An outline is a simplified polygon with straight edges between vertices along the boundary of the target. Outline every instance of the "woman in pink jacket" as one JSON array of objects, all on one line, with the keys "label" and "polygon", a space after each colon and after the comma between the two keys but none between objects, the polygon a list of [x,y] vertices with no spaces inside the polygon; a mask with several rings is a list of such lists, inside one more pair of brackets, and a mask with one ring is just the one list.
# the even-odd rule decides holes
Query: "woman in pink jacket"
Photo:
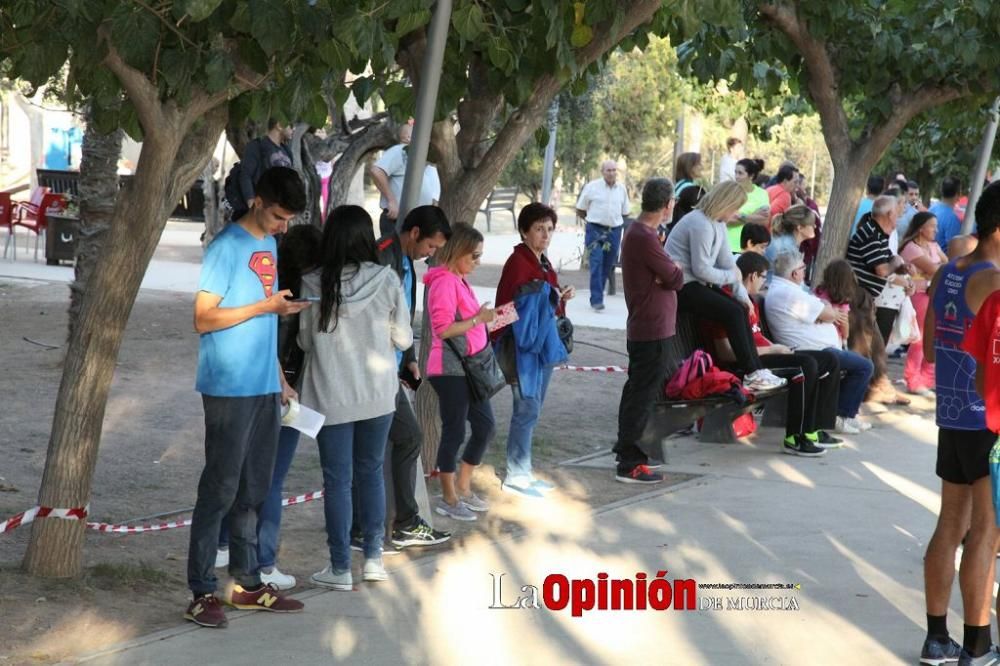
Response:
[{"label": "woman in pink jacket", "polygon": [[[436,255],[439,265],[429,270],[423,279],[426,290],[426,314],[430,317],[431,345],[427,361],[426,374],[437,394],[442,425],[437,460],[442,496],[434,507],[437,513],[457,520],[476,521],[476,512],[488,511],[489,505],[471,490],[472,471],[481,463],[486,448],[495,435],[495,421],[489,400],[475,402],[471,398],[462,363],[452,345],[462,354],[468,356],[481,351],[489,343],[486,324],[494,320],[495,314],[488,303],[480,305],[466,278],[480,262],[483,246],[483,236],[469,224],[460,223],[453,226],[452,237]],[[470,423],[472,433],[463,453],[460,468],[456,477],[458,451],[465,440],[465,421]]]}]

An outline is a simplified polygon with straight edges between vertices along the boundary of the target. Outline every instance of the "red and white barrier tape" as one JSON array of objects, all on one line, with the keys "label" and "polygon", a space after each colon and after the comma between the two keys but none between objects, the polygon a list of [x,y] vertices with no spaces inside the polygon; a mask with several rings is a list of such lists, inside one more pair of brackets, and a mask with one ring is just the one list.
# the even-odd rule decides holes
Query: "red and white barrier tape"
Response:
[{"label": "red and white barrier tape", "polygon": [[[16,515],[0,524],[0,534],[32,522],[35,518],[46,517],[54,517],[81,520],[87,518],[89,506],[71,509],[56,509],[45,507],[36,507]],[[190,526],[192,521],[188,519],[141,525],[115,524],[99,522],[87,522],[86,527],[95,531],[107,533],[129,534],[160,531],[181,528]],[[324,490],[318,490],[281,500],[283,507],[296,505],[322,498],[324,494]]]},{"label": "red and white barrier tape", "polygon": [[618,373],[625,373],[629,370],[620,366],[583,366],[566,365],[562,366],[558,366],[558,369],[565,370],[569,370],[583,372],[595,372]]},{"label": "red and white barrier tape", "polygon": [[8,519],[0,523],[0,533],[11,531],[19,526],[26,525],[32,522],[37,518],[51,517],[72,520],[82,520],[87,517],[89,509],[89,503],[88,506],[72,508],[57,508],[37,506],[15,515]]}]

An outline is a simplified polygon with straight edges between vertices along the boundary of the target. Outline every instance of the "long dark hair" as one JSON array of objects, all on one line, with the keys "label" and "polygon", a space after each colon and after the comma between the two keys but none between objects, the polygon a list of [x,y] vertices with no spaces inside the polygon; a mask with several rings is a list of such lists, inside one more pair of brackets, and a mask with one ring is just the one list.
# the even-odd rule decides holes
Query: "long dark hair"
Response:
[{"label": "long dark hair", "polygon": [[343,300],[342,291],[342,281],[346,271],[356,272],[363,262],[377,262],[377,254],[372,217],[362,208],[355,205],[342,205],[333,209],[326,220],[322,240],[322,264],[320,314],[317,328],[321,331],[326,331],[332,322],[331,332],[337,328],[339,314],[339,307]]},{"label": "long dark hair", "polygon": [[913,215],[905,234],[899,244],[899,249],[902,250],[906,245],[914,240],[922,227],[926,225],[931,220],[937,219],[935,215],[928,211],[922,211]]},{"label": "long dark hair", "polygon": [[300,295],[302,276],[319,265],[322,236],[321,231],[315,226],[308,224],[299,224],[291,227],[281,240],[278,247],[278,268],[279,286],[283,289],[289,289],[295,297]]}]

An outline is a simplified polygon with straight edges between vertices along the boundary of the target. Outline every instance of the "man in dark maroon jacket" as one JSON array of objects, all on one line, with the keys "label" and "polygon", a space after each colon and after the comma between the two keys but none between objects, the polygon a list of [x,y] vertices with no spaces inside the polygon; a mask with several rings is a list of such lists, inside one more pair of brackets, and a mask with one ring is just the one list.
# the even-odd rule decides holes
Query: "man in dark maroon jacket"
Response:
[{"label": "man in dark maroon jacket", "polygon": [[621,255],[623,289],[628,312],[627,327],[627,348],[629,356],[628,379],[623,389],[619,412],[618,439],[613,449],[617,459],[616,480],[626,483],[657,483],[663,480],[662,475],[653,473],[648,466],[648,458],[638,446],[656,399],[663,386],[667,369],[667,341],[675,333],[677,292],[683,285],[683,272],[667,255],[658,239],[657,226],[671,218],[673,206],[673,185],[669,179],[655,177],[646,183],[642,192],[642,213],[624,234]]}]

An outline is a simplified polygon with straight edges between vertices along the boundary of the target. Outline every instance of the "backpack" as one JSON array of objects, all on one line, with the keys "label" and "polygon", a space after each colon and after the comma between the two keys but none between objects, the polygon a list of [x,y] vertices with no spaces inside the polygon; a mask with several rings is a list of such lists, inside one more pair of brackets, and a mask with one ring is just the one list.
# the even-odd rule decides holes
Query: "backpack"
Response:
[{"label": "backpack", "polygon": [[714,365],[711,356],[703,350],[697,348],[681,365],[675,373],[667,381],[664,391],[667,398],[679,398],[685,387],[706,374]]},{"label": "backpack", "polygon": [[731,373],[720,369],[714,365],[712,358],[707,352],[697,349],[684,362],[665,385],[664,393],[668,399],[677,399],[694,400],[719,395],[728,395],[742,405],[746,400],[740,379]]},{"label": "backpack", "polygon": [[[238,160],[231,168],[224,181],[224,191],[225,199],[233,211],[231,219],[235,220],[240,218],[249,210],[240,186],[240,181],[242,173],[242,164]],[[254,139],[246,145],[246,150],[259,150],[259,139]]]}]

